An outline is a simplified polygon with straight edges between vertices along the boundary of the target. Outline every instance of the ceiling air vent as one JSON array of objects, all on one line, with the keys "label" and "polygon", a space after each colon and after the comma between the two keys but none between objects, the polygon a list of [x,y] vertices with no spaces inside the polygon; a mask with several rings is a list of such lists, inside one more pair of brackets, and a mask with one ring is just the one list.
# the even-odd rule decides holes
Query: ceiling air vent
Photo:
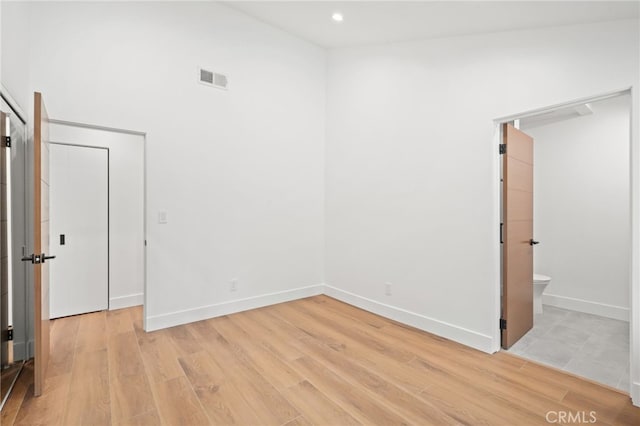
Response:
[{"label": "ceiling air vent", "polygon": [[228,81],[227,76],[222,74],[211,71],[203,68],[199,68],[199,82],[202,84],[221,89],[226,90],[228,89]]}]

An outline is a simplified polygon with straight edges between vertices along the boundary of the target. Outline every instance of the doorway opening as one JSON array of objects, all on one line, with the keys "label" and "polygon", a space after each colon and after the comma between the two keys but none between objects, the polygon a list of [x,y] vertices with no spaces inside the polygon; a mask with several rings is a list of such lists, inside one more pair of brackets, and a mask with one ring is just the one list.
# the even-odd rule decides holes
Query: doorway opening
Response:
[{"label": "doorway opening", "polygon": [[[64,173],[60,173],[61,179],[68,175],[71,165],[80,173],[89,174],[79,190],[69,194],[68,187],[61,192],[71,201],[79,195],[77,191],[85,191],[87,196],[96,196],[97,192],[83,186],[89,184],[89,176],[101,191],[102,196],[92,202],[92,207],[101,206],[93,215],[100,218],[100,227],[92,220],[83,225],[77,220],[65,216],[64,206],[55,205],[52,198],[52,228],[57,231],[51,236],[53,245],[59,250],[58,263],[52,277],[69,282],[62,275],[73,273],[74,259],[69,259],[68,268],[64,268],[65,254],[73,258],[74,249],[78,252],[100,250],[100,262],[94,262],[93,269],[102,282],[96,292],[87,292],[86,297],[75,302],[83,301],[83,306],[64,306],[63,314],[82,313],[108,309],[113,310],[135,306],[144,305],[145,289],[146,226],[145,221],[146,190],[145,183],[145,133],[77,123],[52,119],[50,123],[50,141],[55,149],[51,164],[53,179],[60,174],[56,172],[64,168]],[[106,238],[88,241],[82,233],[91,224],[95,231],[106,231]],[[56,282],[52,282],[51,299],[56,300],[56,291],[67,291],[56,287]],[[52,183],[53,194],[59,194],[55,179]],[[73,227],[77,227],[75,239],[70,233]],[[88,248],[89,244],[95,244],[94,249]],[[85,275],[91,274],[91,270],[86,270]]]},{"label": "doorway opening", "polygon": [[566,371],[632,394],[631,363],[637,363],[634,342],[637,332],[632,313],[638,308],[630,296],[636,285],[631,272],[633,218],[632,214],[634,163],[631,159],[631,90],[626,90],[500,119],[500,252],[501,266],[499,330],[503,349],[522,357]]}]

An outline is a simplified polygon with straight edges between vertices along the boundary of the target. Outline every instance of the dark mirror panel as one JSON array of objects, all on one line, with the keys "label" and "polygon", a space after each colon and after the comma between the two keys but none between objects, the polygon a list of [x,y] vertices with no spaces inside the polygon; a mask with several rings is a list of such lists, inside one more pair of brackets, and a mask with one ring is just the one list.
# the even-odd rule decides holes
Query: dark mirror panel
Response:
[{"label": "dark mirror panel", "polygon": [[28,285],[27,268],[22,258],[27,248],[27,212],[26,155],[27,145],[25,125],[14,111],[2,100],[0,106],[2,114],[0,126],[2,132],[0,162],[0,182],[2,186],[0,205],[0,274],[1,280],[0,329],[0,407],[4,404],[21,370],[25,360],[29,359],[28,342],[27,315]]}]

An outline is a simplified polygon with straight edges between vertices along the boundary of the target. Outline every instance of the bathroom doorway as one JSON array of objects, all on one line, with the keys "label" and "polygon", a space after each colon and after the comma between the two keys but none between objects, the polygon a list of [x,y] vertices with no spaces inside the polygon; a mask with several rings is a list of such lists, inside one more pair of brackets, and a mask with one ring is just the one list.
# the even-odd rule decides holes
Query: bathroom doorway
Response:
[{"label": "bathroom doorway", "polygon": [[[631,95],[626,91],[513,117],[504,123],[502,137],[507,138],[509,132],[523,133],[531,139],[532,160],[530,166],[532,189],[530,197],[514,196],[514,190],[508,186],[510,159],[505,159],[501,171],[501,232],[508,238],[509,230],[523,226],[523,210],[531,210],[532,216],[530,234],[509,243],[521,243],[518,252],[530,251],[532,271],[517,265],[515,275],[527,274],[528,291],[517,294],[513,303],[512,285],[513,265],[508,256],[514,249],[501,239],[502,263],[501,306],[501,328],[509,328],[509,309],[533,320],[528,330],[521,330],[502,341],[502,347],[510,353],[578,375],[630,393],[630,324],[632,308],[631,291],[631,178],[630,143]],[[533,199],[530,207],[527,198]]]}]

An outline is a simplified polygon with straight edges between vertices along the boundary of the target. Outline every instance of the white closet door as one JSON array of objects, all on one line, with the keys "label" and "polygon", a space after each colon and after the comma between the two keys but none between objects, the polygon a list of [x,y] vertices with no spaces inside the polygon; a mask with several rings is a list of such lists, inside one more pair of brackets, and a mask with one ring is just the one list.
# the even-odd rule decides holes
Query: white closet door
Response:
[{"label": "white closet door", "polygon": [[108,150],[98,148],[50,144],[50,206],[51,224],[50,239],[51,251],[56,254],[56,261],[51,263],[50,304],[50,316],[54,318],[108,309]]}]

